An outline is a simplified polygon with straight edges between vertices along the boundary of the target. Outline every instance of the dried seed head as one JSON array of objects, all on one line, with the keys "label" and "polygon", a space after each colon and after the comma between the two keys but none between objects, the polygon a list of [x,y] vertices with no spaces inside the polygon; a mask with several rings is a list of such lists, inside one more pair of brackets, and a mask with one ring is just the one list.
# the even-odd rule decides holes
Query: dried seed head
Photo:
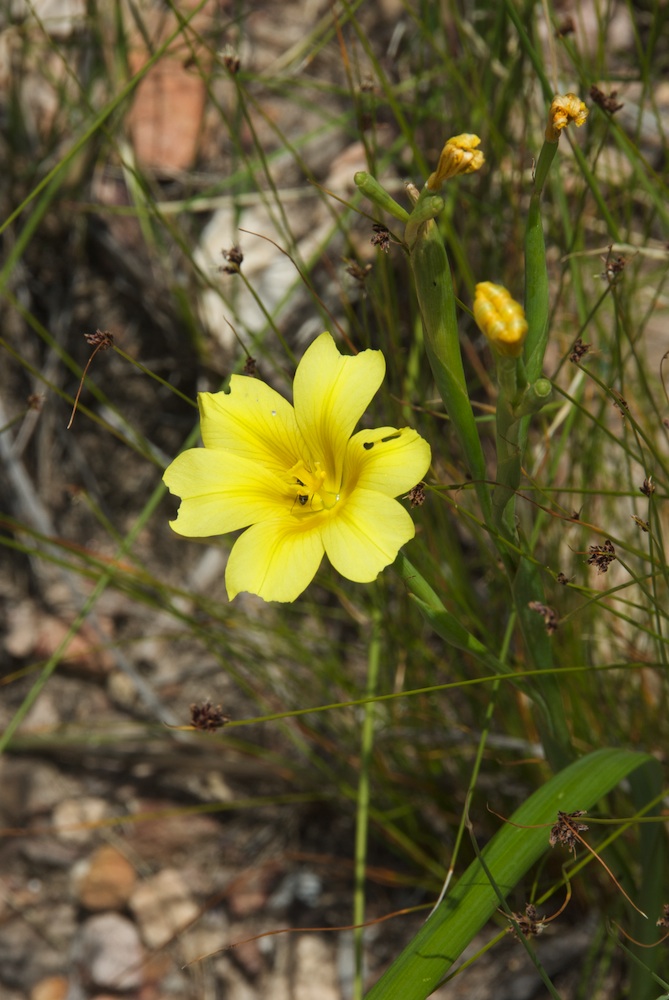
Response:
[{"label": "dried seed head", "polygon": [[107,331],[102,331],[98,329],[94,334],[85,334],[84,336],[86,341],[89,345],[94,347],[98,350],[103,351],[109,349],[113,344],[113,335]]},{"label": "dried seed head", "polygon": [[240,59],[238,53],[232,45],[226,45],[221,55],[221,59],[225,67],[232,76],[236,75],[239,71],[240,67]]},{"label": "dried seed head", "polygon": [[389,251],[390,241],[390,232],[386,227],[379,223],[375,223],[372,227],[375,235],[371,239],[371,243],[387,253]]},{"label": "dried seed head", "polygon": [[554,634],[558,627],[558,617],[556,611],[552,608],[538,601],[533,601],[528,604],[529,609],[543,616],[545,624],[546,632],[550,635]]},{"label": "dried seed head", "polygon": [[221,251],[223,258],[228,262],[228,266],[222,266],[219,270],[225,273],[234,274],[239,273],[241,265],[244,259],[243,254],[239,246],[234,246],[230,249]]},{"label": "dried seed head", "polygon": [[607,539],[602,545],[593,545],[588,548],[589,555],[587,561],[588,565],[596,565],[599,574],[607,573],[610,563],[616,559],[615,549],[611,541]]},{"label": "dried seed head", "polygon": [[215,732],[230,721],[230,717],[224,714],[220,705],[214,707],[209,700],[199,704],[195,703],[190,705],[191,719],[191,724],[196,730],[207,732]]},{"label": "dried seed head", "polygon": [[613,256],[613,248],[610,244],[607,254],[599,258],[605,263],[605,269],[600,275],[603,280],[607,280],[612,285],[620,276],[624,270],[628,262],[627,258],[620,254]]},{"label": "dried seed head", "polygon": [[358,284],[363,285],[370,274],[372,270],[372,264],[368,263],[364,267],[352,260],[344,259],[344,261],[347,265],[346,272],[358,282]]},{"label": "dried seed head", "polygon": [[570,362],[577,363],[590,351],[591,345],[584,343],[579,336],[574,343],[569,358]]},{"label": "dried seed head", "polygon": [[418,507],[423,505],[426,499],[425,484],[424,482],[420,482],[410,490],[407,496],[410,502],[412,508]]},{"label": "dried seed head", "polygon": [[609,95],[604,94],[597,86],[593,84],[590,89],[589,93],[592,100],[606,112],[610,114],[613,114],[622,109],[624,105],[616,100],[617,96],[617,90],[612,90]]},{"label": "dried seed head", "polygon": [[[524,914],[514,912],[512,915],[521,933],[525,938],[536,937],[545,929],[545,918],[539,916],[536,907],[532,904],[526,904],[525,910]],[[512,925],[508,928],[509,932],[517,936],[516,926]]]},{"label": "dried seed head", "polygon": [[579,818],[587,813],[585,810],[577,810],[569,814],[558,810],[558,819],[550,831],[549,842],[551,848],[559,844],[568,848],[570,852],[575,853],[576,849],[576,845],[579,840],[577,835],[588,830],[587,824],[577,822]]}]

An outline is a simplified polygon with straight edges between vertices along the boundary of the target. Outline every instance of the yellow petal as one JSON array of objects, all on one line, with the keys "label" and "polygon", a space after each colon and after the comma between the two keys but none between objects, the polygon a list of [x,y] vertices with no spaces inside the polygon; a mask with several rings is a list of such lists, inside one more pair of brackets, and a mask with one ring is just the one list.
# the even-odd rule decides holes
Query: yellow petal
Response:
[{"label": "yellow petal", "polygon": [[395,429],[390,426],[357,433],[348,441],[342,486],[344,490],[359,488],[377,491],[391,498],[409,490],[421,480],[429,468],[431,457],[430,445],[414,430],[409,428]]},{"label": "yellow petal", "polygon": [[301,526],[296,527],[285,520],[253,524],[235,543],[228,561],[225,577],[227,593],[230,600],[243,591],[257,595],[266,601],[290,602],[295,600],[306,588],[315,576],[323,556],[323,544],[319,529],[305,530]]},{"label": "yellow petal", "polygon": [[324,333],[317,338],[305,353],[297,369],[294,382],[294,404],[297,423],[307,446],[308,454],[312,462],[320,461],[328,476],[324,487],[334,493],[339,489],[346,445],[355,426],[382,382],[385,372],[385,359],[379,350],[366,350],[355,356],[341,356],[330,333]]},{"label": "yellow petal", "polygon": [[234,375],[230,378],[230,392],[200,393],[198,397],[201,416],[201,433],[205,447],[235,453],[260,464],[279,475],[283,474],[295,464],[304,451],[293,408],[284,398],[262,381],[248,376]]},{"label": "yellow petal", "polygon": [[170,491],[182,499],[176,520],[170,522],[174,531],[188,537],[204,537],[221,534],[244,527],[254,522],[274,519],[290,509],[293,492],[279,478],[261,466],[231,453],[206,449],[190,449],[180,454],[165,471],[163,479]]},{"label": "yellow petal", "polygon": [[356,582],[372,582],[382,569],[394,561],[400,547],[415,535],[414,524],[409,514],[397,501],[377,492],[359,489],[342,505],[342,509],[324,523],[322,533],[325,550],[330,561],[341,575]]}]

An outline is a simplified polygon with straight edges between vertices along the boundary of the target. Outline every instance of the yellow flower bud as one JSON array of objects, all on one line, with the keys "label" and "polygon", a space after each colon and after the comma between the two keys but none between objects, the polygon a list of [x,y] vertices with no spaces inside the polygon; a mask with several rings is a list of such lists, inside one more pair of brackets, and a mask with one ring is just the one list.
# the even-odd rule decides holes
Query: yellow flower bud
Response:
[{"label": "yellow flower bud", "polygon": [[507,357],[520,357],[528,328],[523,308],[504,287],[490,282],[477,283],[473,312],[477,324],[493,348],[500,354]]},{"label": "yellow flower bud", "polygon": [[427,182],[428,189],[434,192],[439,190],[443,182],[456,175],[473,172],[481,168],[485,160],[483,153],[477,149],[481,141],[479,137],[473,134],[462,134],[449,139],[444,146],[441,153],[436,171],[431,174]]},{"label": "yellow flower bud", "polygon": [[555,95],[550,108],[545,135],[546,142],[557,143],[562,129],[566,127],[573,121],[578,128],[584,124],[588,116],[588,109],[578,96],[572,93],[564,95]]}]

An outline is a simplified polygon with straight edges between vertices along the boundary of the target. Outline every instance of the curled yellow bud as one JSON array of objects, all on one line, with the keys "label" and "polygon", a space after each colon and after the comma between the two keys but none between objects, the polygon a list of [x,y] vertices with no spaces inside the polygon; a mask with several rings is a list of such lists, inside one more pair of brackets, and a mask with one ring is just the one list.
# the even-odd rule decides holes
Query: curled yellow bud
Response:
[{"label": "curled yellow bud", "polygon": [[588,109],[578,96],[572,93],[564,95],[556,95],[553,99],[550,109],[545,134],[546,141],[552,143],[558,143],[561,130],[565,128],[573,121],[578,128],[584,124],[588,116]]},{"label": "curled yellow bud", "polygon": [[470,173],[480,169],[485,161],[483,153],[477,149],[481,141],[477,135],[465,133],[451,138],[447,141],[442,150],[436,171],[431,174],[427,182],[428,189],[433,192],[438,191],[444,181],[459,174]]},{"label": "curled yellow bud", "polygon": [[523,308],[503,286],[488,282],[483,282],[476,285],[473,310],[476,323],[491,345],[503,356],[517,358],[521,354],[528,327]]}]

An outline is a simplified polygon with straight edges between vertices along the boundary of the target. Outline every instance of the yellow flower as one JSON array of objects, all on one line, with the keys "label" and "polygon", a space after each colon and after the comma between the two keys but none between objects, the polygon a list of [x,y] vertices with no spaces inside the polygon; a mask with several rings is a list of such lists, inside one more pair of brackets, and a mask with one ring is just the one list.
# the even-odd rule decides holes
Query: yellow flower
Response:
[{"label": "yellow flower", "polygon": [[229,392],[199,394],[203,447],[185,451],[170,464],[163,477],[170,491],[183,498],[172,529],[188,537],[210,536],[246,528],[233,546],[226,569],[226,587],[230,600],[243,590],[269,601],[293,601],[310,584],[325,552],[333,565],[346,579],[369,583],[395,558],[400,547],[413,537],[416,529],[408,512],[394,498],[413,487],[425,474],[430,462],[430,446],[413,429],[385,427],[351,433],[385,376],[385,359],[379,350],[366,350],[354,357],[341,356],[330,333],[323,333],[309,346],[296,370],[293,389],[294,406],[261,380],[241,375],[232,375]]},{"label": "yellow flower", "polygon": [[572,93],[564,95],[556,95],[553,99],[550,109],[545,134],[546,141],[550,143],[558,143],[560,132],[573,121],[578,128],[584,124],[588,116],[588,110],[584,102],[580,100],[578,96]]},{"label": "yellow flower", "polygon": [[441,152],[437,170],[431,174],[427,182],[428,189],[434,192],[439,191],[443,182],[456,175],[466,173],[470,173],[480,169],[485,161],[483,153],[477,149],[481,141],[479,137],[473,134],[462,134],[448,139]]},{"label": "yellow flower", "polygon": [[521,354],[528,327],[523,308],[503,286],[488,282],[476,284],[473,312],[477,324],[492,346],[503,356],[518,358]]}]

